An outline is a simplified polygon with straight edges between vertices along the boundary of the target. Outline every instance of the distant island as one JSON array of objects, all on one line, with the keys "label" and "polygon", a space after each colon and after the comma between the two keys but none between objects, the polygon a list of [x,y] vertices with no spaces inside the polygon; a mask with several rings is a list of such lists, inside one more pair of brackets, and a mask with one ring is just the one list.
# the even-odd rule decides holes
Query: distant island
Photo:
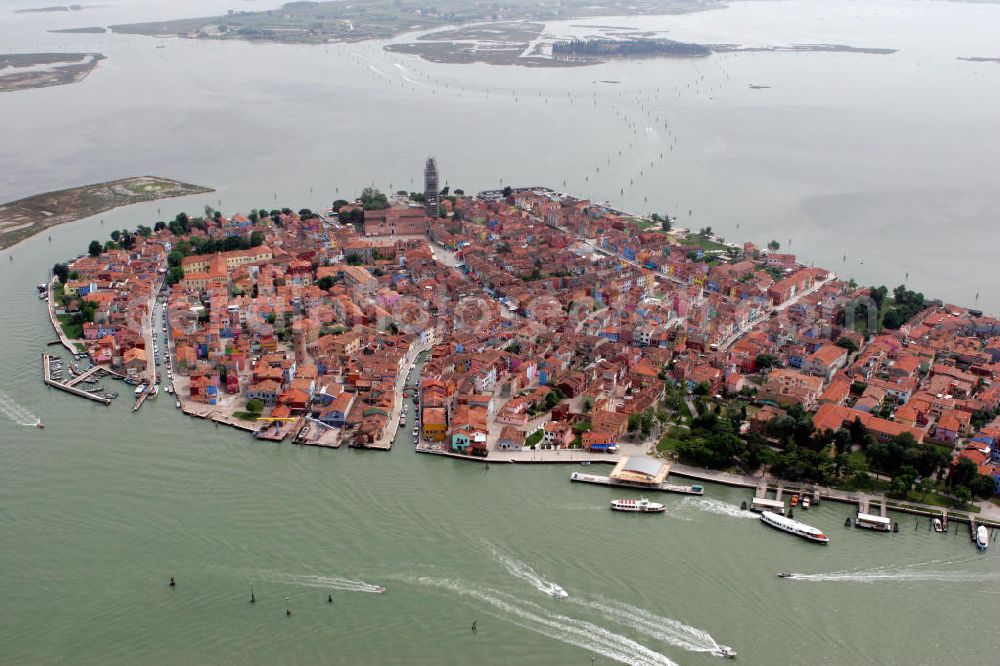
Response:
[{"label": "distant island", "polygon": [[713,52],[820,52],[869,54],[874,55],[890,55],[896,53],[899,49],[868,47],[860,47],[836,44],[796,44],[780,46],[772,46],[752,47],[733,44],[714,44],[709,46]]},{"label": "distant island", "polygon": [[557,58],[572,57],[646,56],[659,56],[702,57],[711,55],[712,50],[706,46],[699,44],[687,43],[664,39],[623,39],[595,38],[553,43],[552,48],[552,55]]},{"label": "distant island", "polygon": [[679,14],[724,6],[722,0],[609,0],[599,5],[587,0],[563,0],[559,3],[542,3],[531,0],[508,0],[502,4],[491,0],[440,0],[422,5],[391,0],[366,0],[362,2],[325,1],[321,2],[291,2],[276,10],[258,11],[232,11],[225,16],[207,17],[109,26],[113,32],[154,36],[178,36],[207,39],[235,39],[292,43],[325,43],[333,41],[359,41],[390,38],[408,32],[488,21],[550,20],[602,16]]},{"label": "distant island", "polygon": [[1000,63],[1000,57],[959,57],[956,59],[970,62],[987,62]]},{"label": "distant island", "polygon": [[0,205],[0,249],[11,246],[48,228],[94,215],[122,206],[142,202],[209,192],[214,189],[160,177],[139,176],[44,193]]},{"label": "distant island", "polygon": [[[95,69],[99,61],[105,58],[104,54],[96,53],[33,53],[31,54],[0,54],[0,92],[7,92],[75,83],[81,81]],[[27,71],[17,71],[6,73],[7,69],[27,69]]]},{"label": "distant island", "polygon": [[78,11],[89,8],[88,6],[76,4],[65,6],[50,6],[38,8],[28,8],[13,11],[18,14],[27,13],[59,12]]},{"label": "distant island", "polygon": [[107,32],[106,28],[97,26],[93,27],[88,27],[72,28],[51,30],[47,32],[54,33],[77,34],[103,34]]}]

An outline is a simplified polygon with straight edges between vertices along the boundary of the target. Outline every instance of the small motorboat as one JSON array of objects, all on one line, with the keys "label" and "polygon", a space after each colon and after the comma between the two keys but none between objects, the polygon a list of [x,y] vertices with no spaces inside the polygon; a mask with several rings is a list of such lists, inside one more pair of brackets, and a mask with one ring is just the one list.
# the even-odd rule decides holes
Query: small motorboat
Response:
[{"label": "small motorboat", "polygon": [[810,498],[807,496],[803,496],[801,501],[801,505],[803,510],[808,510],[810,506]]},{"label": "small motorboat", "polygon": [[790,506],[794,507],[798,505],[799,503],[799,495],[794,493],[791,497],[790,502]]},{"label": "small motorboat", "polygon": [[37,429],[44,429],[45,427],[41,420],[39,418],[34,425]]},{"label": "small motorboat", "polygon": [[988,533],[987,528],[983,525],[979,525],[976,530],[976,540],[975,538],[976,545],[980,552],[986,552],[988,545]]},{"label": "small motorboat", "polygon": [[554,598],[560,599],[570,597],[567,591],[563,588],[557,584],[551,583],[547,593]]},{"label": "small motorboat", "polygon": [[776,575],[780,578],[789,578],[793,577],[793,574],[789,572],[783,571],[779,571]]},{"label": "small motorboat", "polygon": [[736,651],[730,647],[722,645],[719,645],[717,650],[713,653],[717,656],[724,658],[735,658],[737,655]]},{"label": "small motorboat", "polygon": [[583,461],[579,464],[582,466],[588,466],[592,463],[589,461]]},{"label": "small motorboat", "polygon": [[376,593],[377,593],[381,594],[386,592],[387,591],[385,587],[380,585],[376,587]]},{"label": "small motorboat", "polygon": [[942,533],[946,531],[940,518],[933,518],[933,530],[937,533]]}]

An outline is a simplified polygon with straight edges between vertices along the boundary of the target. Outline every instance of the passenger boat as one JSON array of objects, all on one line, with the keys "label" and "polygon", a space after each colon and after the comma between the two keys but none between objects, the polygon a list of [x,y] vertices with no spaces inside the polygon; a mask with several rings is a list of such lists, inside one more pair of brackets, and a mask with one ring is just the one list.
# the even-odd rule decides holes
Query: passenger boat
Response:
[{"label": "passenger boat", "polygon": [[891,519],[877,515],[858,512],[855,522],[855,526],[859,528],[871,529],[875,531],[890,532],[892,528]]},{"label": "passenger boat", "polygon": [[662,512],[666,509],[663,504],[650,501],[644,498],[639,500],[629,499],[619,499],[613,500],[610,504],[611,510],[626,512],[644,512],[655,513]]},{"label": "passenger boat", "polygon": [[983,525],[979,525],[976,531],[976,545],[980,552],[985,552],[988,546],[988,535],[987,528]]},{"label": "passenger boat", "polygon": [[775,528],[817,543],[828,543],[829,539],[821,530],[770,511],[764,511],[761,515],[761,521]]}]

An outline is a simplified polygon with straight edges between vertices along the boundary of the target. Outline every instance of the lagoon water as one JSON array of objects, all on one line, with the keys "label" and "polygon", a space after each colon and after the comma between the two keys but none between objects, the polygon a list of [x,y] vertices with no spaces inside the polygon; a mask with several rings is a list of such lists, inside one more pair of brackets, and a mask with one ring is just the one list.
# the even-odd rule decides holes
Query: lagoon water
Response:
[{"label": "lagoon water", "polygon": [[[41,384],[39,355],[53,335],[33,288],[54,261],[79,253],[91,238],[210,204],[224,208],[321,206],[370,184],[418,189],[422,159],[433,151],[449,184],[471,190],[503,184],[549,184],[639,210],[669,210],[696,227],[710,225],[733,238],[778,239],[809,260],[862,280],[909,283],[931,294],[997,310],[995,157],[1000,141],[991,124],[1000,98],[1000,64],[957,61],[955,56],[1000,56],[992,40],[1000,8],[986,3],[750,3],[683,17],[580,20],[549,27],[565,35],[581,24],[649,27],[679,39],[758,44],[822,42],[901,49],[896,55],[753,53],[719,55],[703,61],[631,61],[570,70],[441,65],[385,53],[372,44],[307,47],[162,40],[114,35],[53,35],[44,29],[224,12],[233,2],[121,3],[65,14],[12,14],[9,9],[52,2],[0,0],[0,35],[6,51],[100,51],[110,56],[82,84],[0,95],[0,200],[115,177],[152,173],[217,187],[215,194],[135,206],[60,227],[0,255],[0,663],[589,664],[713,664],[715,642],[735,647],[743,664],[993,664],[1000,637],[989,629],[1000,605],[1000,545],[979,556],[963,532],[940,537],[903,515],[896,536],[843,529],[850,507],[827,503],[803,516],[832,535],[829,547],[817,547],[765,528],[737,508],[747,492],[709,486],[703,499],[668,497],[664,516],[621,516],[606,510],[614,491],[569,483],[570,467],[481,466],[415,455],[405,440],[387,455],[258,444],[238,432],[183,418],[166,395],[133,414],[123,400],[107,408],[48,390]],[[571,595],[558,601],[543,593],[552,581]],[[773,576],[780,569],[811,575],[787,582]],[[23,426],[33,415],[44,419],[45,431]]]}]

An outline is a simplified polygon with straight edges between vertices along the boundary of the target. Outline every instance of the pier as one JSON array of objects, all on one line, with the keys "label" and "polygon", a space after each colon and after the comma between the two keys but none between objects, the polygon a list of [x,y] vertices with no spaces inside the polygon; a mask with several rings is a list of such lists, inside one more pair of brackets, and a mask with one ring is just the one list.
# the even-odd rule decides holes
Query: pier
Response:
[{"label": "pier", "polygon": [[100,396],[75,387],[82,377],[89,376],[99,370],[104,370],[100,366],[93,368],[83,375],[76,378],[69,383],[64,383],[51,379],[51,359],[49,355],[42,353],[43,378],[43,382],[47,385],[64,391],[77,396],[89,399],[108,406],[111,402],[111,398],[101,395]]},{"label": "pier", "polygon": [[617,480],[610,477],[577,472],[573,472],[570,477],[571,481],[578,482],[640,490],[676,493],[690,495],[703,495],[705,490],[699,485],[686,486],[664,483],[656,484],[640,484]]}]

